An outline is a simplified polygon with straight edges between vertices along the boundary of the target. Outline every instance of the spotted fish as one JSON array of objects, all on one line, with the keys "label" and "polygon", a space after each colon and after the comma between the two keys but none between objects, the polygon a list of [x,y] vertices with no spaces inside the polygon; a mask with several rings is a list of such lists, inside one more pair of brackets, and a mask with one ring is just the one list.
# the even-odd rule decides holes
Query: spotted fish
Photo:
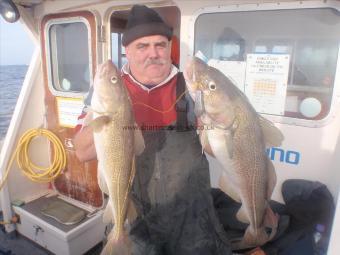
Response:
[{"label": "spotted fish", "polygon": [[94,90],[91,102],[92,119],[87,121],[94,131],[94,140],[97,154],[98,164],[98,177],[99,185],[103,192],[107,193],[109,197],[109,201],[104,213],[104,222],[112,221],[115,225],[108,237],[108,241],[101,254],[106,255],[122,255],[131,254],[129,239],[124,227],[126,221],[127,213],[130,204],[129,199],[129,193],[135,173],[135,156],[141,153],[144,149],[144,141],[140,130],[132,128],[135,124],[130,100],[126,89],[121,78],[120,73],[110,60],[98,66],[94,81]]},{"label": "spotted fish", "polygon": [[262,245],[273,238],[277,230],[278,216],[273,213],[268,204],[276,181],[276,176],[273,165],[266,155],[266,145],[279,146],[283,140],[283,135],[272,123],[262,117],[256,112],[243,93],[222,73],[218,70],[210,66],[195,57],[187,63],[184,74],[189,92],[195,102],[195,113],[201,123],[210,127],[201,132],[200,137],[203,148],[212,152],[214,156],[224,169],[220,179],[220,188],[237,201],[241,202],[242,206],[236,215],[238,220],[249,224],[242,239],[231,240],[233,249],[239,249]]}]

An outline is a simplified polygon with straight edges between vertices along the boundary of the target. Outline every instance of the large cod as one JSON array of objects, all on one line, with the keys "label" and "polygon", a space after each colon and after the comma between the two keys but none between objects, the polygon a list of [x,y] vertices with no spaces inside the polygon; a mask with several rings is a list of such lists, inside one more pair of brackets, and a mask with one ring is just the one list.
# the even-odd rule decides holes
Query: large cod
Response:
[{"label": "large cod", "polygon": [[129,240],[128,236],[124,229],[124,224],[126,220],[129,204],[129,193],[135,173],[135,155],[140,154],[144,149],[144,141],[140,130],[134,130],[135,124],[131,103],[126,89],[121,78],[119,71],[110,60],[98,66],[94,81],[94,90],[91,102],[91,110],[92,116],[87,121],[94,131],[94,141],[97,154],[98,164],[98,179],[99,185],[102,191],[109,195],[109,200],[103,218],[106,223],[112,221],[114,225],[113,229],[109,235],[107,243],[101,254],[110,255],[124,255],[131,254]]},{"label": "large cod", "polygon": [[201,144],[204,150],[211,152],[224,169],[220,179],[220,189],[242,204],[236,216],[239,221],[249,224],[242,239],[231,240],[233,250],[262,245],[273,238],[277,230],[278,218],[272,211],[268,204],[276,182],[276,176],[272,162],[267,158],[265,145],[279,146],[283,140],[283,135],[273,124],[257,114],[243,93],[222,73],[218,70],[209,66],[199,59],[195,57],[187,63],[184,74],[189,92],[195,103],[195,113],[202,125],[209,125],[209,128],[204,128],[200,135]]}]

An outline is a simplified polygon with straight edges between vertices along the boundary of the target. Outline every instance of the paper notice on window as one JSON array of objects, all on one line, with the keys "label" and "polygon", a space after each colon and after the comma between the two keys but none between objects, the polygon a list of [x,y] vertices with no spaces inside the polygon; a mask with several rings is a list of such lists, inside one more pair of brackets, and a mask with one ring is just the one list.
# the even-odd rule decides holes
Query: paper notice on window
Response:
[{"label": "paper notice on window", "polygon": [[247,57],[245,84],[245,93],[256,110],[257,112],[278,115],[284,115],[286,97],[289,66],[289,62],[290,56],[286,54],[248,54]]},{"label": "paper notice on window", "polygon": [[208,65],[213,67],[219,70],[220,71],[232,81],[240,90],[244,92],[245,75],[246,69],[246,62],[240,61],[224,61],[216,59],[211,59],[208,61]]},{"label": "paper notice on window", "polygon": [[84,104],[82,99],[75,98],[57,97],[56,96],[57,102],[57,108],[59,121],[59,125],[63,127],[65,127],[74,128],[77,124],[79,115],[81,114],[84,107]]}]

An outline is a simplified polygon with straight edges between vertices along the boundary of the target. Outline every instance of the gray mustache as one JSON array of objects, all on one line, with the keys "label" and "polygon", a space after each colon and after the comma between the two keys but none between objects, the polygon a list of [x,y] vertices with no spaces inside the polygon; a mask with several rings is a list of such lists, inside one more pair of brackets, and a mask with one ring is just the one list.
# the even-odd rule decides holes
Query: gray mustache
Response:
[{"label": "gray mustache", "polygon": [[150,65],[154,65],[152,64],[158,65],[162,65],[166,64],[166,61],[162,59],[158,59],[150,58],[146,60],[144,64],[144,67],[148,67]]}]

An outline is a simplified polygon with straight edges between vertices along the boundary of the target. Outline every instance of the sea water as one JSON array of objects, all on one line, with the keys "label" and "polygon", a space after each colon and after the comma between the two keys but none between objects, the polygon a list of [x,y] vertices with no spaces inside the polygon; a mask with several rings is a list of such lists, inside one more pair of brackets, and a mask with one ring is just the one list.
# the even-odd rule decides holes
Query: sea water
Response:
[{"label": "sea water", "polygon": [[6,134],[8,127],[10,123],[13,112],[22,86],[28,67],[27,65],[1,65],[0,68],[0,144],[1,144]]}]

